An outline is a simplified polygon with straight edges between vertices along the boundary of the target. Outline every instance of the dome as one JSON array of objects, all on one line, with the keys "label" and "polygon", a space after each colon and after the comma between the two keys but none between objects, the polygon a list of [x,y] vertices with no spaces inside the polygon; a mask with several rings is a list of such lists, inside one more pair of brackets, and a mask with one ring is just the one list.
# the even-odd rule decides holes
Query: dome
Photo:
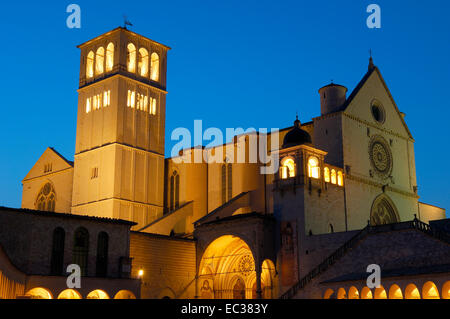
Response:
[{"label": "dome", "polygon": [[282,148],[287,148],[308,143],[311,144],[312,142],[310,134],[301,128],[301,124],[297,116],[297,120],[294,123],[294,127],[285,135]]}]

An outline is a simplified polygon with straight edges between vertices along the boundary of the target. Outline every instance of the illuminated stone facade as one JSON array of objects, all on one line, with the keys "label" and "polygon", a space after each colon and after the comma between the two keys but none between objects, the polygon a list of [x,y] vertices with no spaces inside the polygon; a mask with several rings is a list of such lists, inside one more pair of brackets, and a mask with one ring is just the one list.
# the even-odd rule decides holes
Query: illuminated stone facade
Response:
[{"label": "illuminated stone facade", "polygon": [[[407,245],[428,244],[427,249],[448,252],[448,242],[434,230],[424,234],[423,223],[446,218],[444,209],[419,202],[414,153],[414,139],[379,70],[371,59],[367,73],[349,96],[345,87],[333,83],[320,89],[320,116],[302,124],[297,118],[292,127],[281,129],[276,144],[272,139],[274,133],[247,133],[238,135],[233,142],[208,149],[201,147],[182,150],[177,158],[165,158],[165,109],[168,47],[122,28],[118,28],[79,46],[81,53],[76,149],[73,164],[51,149],[46,151],[23,181],[23,208],[134,221],[129,243],[130,256],[133,260],[131,278],[141,278],[140,295],[144,298],[264,298],[292,297],[317,298],[335,296],[341,285],[348,294],[351,284],[345,274],[365,271],[362,267],[376,262],[394,268],[379,253],[404,231],[411,232],[411,242],[405,242],[401,249],[407,254]],[[276,155],[280,165],[275,174],[261,175],[262,161],[251,163],[249,149],[261,139],[268,141],[270,155]],[[339,248],[355,244],[350,239],[362,230],[366,230],[360,241],[369,245],[370,251],[360,255],[359,263],[348,262],[347,250]],[[337,266],[309,275],[334,252],[340,252],[339,258],[345,266]],[[449,273],[448,267],[435,278],[428,273],[425,266],[414,275],[428,276],[442,286]],[[209,158],[222,153],[220,163],[192,162],[196,158]],[[430,259],[436,268],[441,261],[437,254]],[[239,163],[237,157],[244,149],[246,161]],[[350,293],[363,293],[360,282]],[[379,242],[377,229],[387,235]],[[386,230],[384,224],[398,225]],[[399,284],[402,291],[408,287]]]}]

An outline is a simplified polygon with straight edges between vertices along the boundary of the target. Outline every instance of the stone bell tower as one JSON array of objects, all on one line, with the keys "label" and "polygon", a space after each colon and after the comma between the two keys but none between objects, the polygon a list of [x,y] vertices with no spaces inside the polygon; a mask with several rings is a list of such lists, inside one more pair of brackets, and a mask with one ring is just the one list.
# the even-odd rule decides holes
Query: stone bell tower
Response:
[{"label": "stone bell tower", "polygon": [[161,216],[163,212],[164,170],[164,152],[167,52],[171,48],[120,27],[78,46],[81,51],[80,76],[75,159],[72,205],[72,213],[86,215],[129,220],[138,223],[136,229]]}]

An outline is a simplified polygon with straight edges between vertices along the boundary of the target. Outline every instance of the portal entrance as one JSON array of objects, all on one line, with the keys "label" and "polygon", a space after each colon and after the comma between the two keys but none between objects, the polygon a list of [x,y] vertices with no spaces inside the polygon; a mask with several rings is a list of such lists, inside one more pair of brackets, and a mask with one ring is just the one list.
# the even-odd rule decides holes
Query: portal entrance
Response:
[{"label": "portal entrance", "polygon": [[[200,264],[198,282],[198,296],[202,299],[252,299],[256,298],[256,273],[255,260],[251,250],[245,241],[238,237],[230,235],[226,235],[216,239],[208,246],[203,255]],[[273,273],[271,267],[262,267],[261,282],[261,287],[265,287],[263,297],[267,297],[272,296],[271,291],[266,290],[272,287]],[[271,263],[265,260],[263,266]]]}]

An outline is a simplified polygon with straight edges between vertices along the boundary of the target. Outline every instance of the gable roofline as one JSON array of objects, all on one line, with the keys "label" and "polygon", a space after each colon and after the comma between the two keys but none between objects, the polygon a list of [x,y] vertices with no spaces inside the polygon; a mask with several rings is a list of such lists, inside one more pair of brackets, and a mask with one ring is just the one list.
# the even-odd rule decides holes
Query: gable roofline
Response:
[{"label": "gable roofline", "polygon": [[92,216],[84,215],[79,215],[68,213],[61,213],[45,211],[27,209],[23,208],[16,208],[6,207],[0,206],[0,214],[6,212],[11,212],[19,214],[23,214],[31,216],[47,217],[52,218],[70,219],[75,220],[81,220],[97,222],[113,224],[124,225],[131,227],[137,225],[137,223],[131,221],[120,219],[109,218]]},{"label": "gable roofline", "polygon": [[[58,152],[52,147],[47,147],[44,152],[43,152],[39,158],[28,172],[25,176],[22,181],[23,182],[29,179],[30,178],[27,178],[30,173],[48,150],[52,151],[52,152],[65,162],[66,164],[70,166],[70,168],[74,168],[74,162],[68,160]],[[67,169],[69,169],[68,167]]]},{"label": "gable roofline", "polygon": [[72,167],[74,167],[74,162],[72,161],[67,160],[67,159],[52,147],[49,147],[47,148],[51,150],[62,159],[69,165]]},{"label": "gable roofline", "polygon": [[158,42],[151,39],[142,35],[127,29],[127,28],[120,26],[112,30],[102,34],[94,38],[84,42],[81,44],[77,45],[77,48],[82,48],[102,38],[109,36],[114,33],[119,32],[125,32],[150,42],[158,46],[163,48],[168,51],[172,49],[170,47]]},{"label": "gable roofline", "polygon": [[414,139],[395,101],[382,75],[378,67],[373,65],[364,76],[352,92],[343,105],[338,111],[345,111],[362,88],[371,76],[372,74],[376,72],[381,80],[382,83],[391,101],[392,102],[399,117],[410,138]]}]

